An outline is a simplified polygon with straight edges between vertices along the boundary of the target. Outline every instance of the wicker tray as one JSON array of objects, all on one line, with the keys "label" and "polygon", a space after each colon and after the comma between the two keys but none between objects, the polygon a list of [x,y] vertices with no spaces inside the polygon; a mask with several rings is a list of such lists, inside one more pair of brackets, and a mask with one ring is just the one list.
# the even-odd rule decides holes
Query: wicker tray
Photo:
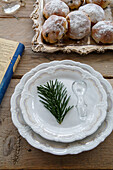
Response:
[{"label": "wicker tray", "polygon": [[[81,40],[72,40],[66,37],[66,36],[58,42],[54,44],[48,44],[44,42],[42,37],[41,34],[42,26],[45,20],[43,16],[43,9],[45,5],[49,0],[37,0],[35,4],[34,5],[34,10],[31,15],[31,17],[33,21],[33,28],[35,32],[35,35],[32,40],[32,50],[36,52],[46,52],[51,53],[59,51],[70,53],[71,52],[76,52],[80,54],[87,54],[94,51],[100,52],[104,52],[106,50],[113,50],[113,44],[111,45],[97,45],[91,37],[90,35]],[[113,21],[113,4],[112,0],[109,6],[105,9],[106,19],[106,20],[110,20]]]}]

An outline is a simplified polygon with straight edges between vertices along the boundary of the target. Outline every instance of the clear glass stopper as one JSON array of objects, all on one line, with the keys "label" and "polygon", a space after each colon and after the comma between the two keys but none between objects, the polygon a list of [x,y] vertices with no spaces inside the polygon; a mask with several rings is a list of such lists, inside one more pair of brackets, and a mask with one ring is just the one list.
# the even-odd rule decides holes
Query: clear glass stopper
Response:
[{"label": "clear glass stopper", "polygon": [[72,85],[72,89],[74,93],[77,97],[78,101],[77,99],[77,105],[76,106],[78,111],[79,117],[81,120],[86,120],[87,114],[87,105],[85,104],[84,97],[87,87],[87,84],[83,81],[74,81]]},{"label": "clear glass stopper", "polygon": [[15,0],[2,0],[2,2],[9,3],[13,2]]},{"label": "clear glass stopper", "polygon": [[9,2],[11,1],[9,0],[3,0],[4,2],[8,2],[10,3],[5,4],[2,8],[4,13],[7,14],[13,14],[19,10],[21,6],[25,6],[25,1],[19,0],[21,1],[17,1]]}]

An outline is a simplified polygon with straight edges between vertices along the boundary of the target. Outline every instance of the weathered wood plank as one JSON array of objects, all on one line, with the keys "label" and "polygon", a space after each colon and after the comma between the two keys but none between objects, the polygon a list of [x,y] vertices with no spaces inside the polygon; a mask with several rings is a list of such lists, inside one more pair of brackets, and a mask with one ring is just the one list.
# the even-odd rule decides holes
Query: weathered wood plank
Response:
[{"label": "weathered wood plank", "polygon": [[20,62],[14,75],[14,77],[18,76],[22,77],[21,76],[33,68],[40,64],[45,62],[49,62],[55,60],[67,60],[65,59],[73,60],[79,62],[88,64],[94,68],[96,70],[100,72],[103,76],[108,77],[113,77],[113,56],[112,58],[113,53],[112,51],[106,52],[103,54],[92,53],[88,55],[84,56],[80,56],[80,55],[74,53],[72,54],[64,54],[60,53],[56,54],[52,54],[40,53],[40,54],[32,52],[31,48],[30,46],[26,46],[26,49],[22,58]]},{"label": "weathered wood plank", "polygon": [[[113,169],[113,138],[113,133],[101,144],[96,148],[94,150],[82,153],[78,155],[56,156],[43,152],[34,148],[27,143],[25,139],[20,136],[17,130],[14,126],[11,119],[10,106],[10,98],[13,92],[16,85],[19,81],[19,79],[12,79],[8,89],[5,95],[2,103],[0,107],[0,169],[49,169],[47,170],[54,169]],[[18,78],[22,76],[28,71],[38,65],[44,62],[49,62],[55,60],[60,60],[69,59],[77,61],[91,65],[95,69],[100,72],[106,77],[113,77],[113,51],[102,54],[93,53],[85,56],[81,56],[77,54],[64,54],[60,53],[56,54],[42,54],[44,53],[39,54],[32,52],[31,47],[31,41],[34,34],[32,27],[32,21],[28,18],[33,9],[33,3],[36,1],[27,0],[26,3],[27,3],[25,8],[22,7],[14,16],[19,17],[19,21],[11,16],[7,16],[1,13],[1,7],[0,9],[0,37],[14,40],[19,41],[25,44],[26,49],[21,60],[13,77],[14,78]],[[113,79],[109,79],[110,83],[111,83],[113,87]],[[1,6],[1,1],[0,5]]]},{"label": "weathered wood plank", "polygon": [[[11,119],[10,106],[10,98],[13,92],[16,85],[19,81],[19,79],[12,79],[8,89],[3,100],[2,104],[0,108],[0,121],[1,119],[0,128],[0,169],[49,169],[47,170],[54,169],[113,169],[113,138],[113,133],[102,143],[96,148],[91,151],[89,151],[82,153],[78,155],[56,156],[46,153],[43,152],[34,148],[27,143],[19,134],[13,124]],[[113,79],[109,80],[113,87]]]},{"label": "weathered wood plank", "polygon": [[32,0],[26,0],[26,4],[25,7],[21,7],[19,10],[19,12],[18,10],[15,14],[11,15],[8,15],[4,14],[2,10],[2,6],[3,6],[6,4],[0,1],[0,18],[13,18],[14,16],[20,18],[27,18],[28,16],[28,19],[30,15],[33,10],[33,5],[35,2],[35,0],[30,1]]},{"label": "weathered wood plank", "polygon": [[0,37],[3,38],[4,38],[17,41],[24,43],[25,45],[30,44],[31,41],[34,34],[32,30],[32,20],[31,20],[27,18],[22,18],[18,20],[15,18],[0,18]]}]

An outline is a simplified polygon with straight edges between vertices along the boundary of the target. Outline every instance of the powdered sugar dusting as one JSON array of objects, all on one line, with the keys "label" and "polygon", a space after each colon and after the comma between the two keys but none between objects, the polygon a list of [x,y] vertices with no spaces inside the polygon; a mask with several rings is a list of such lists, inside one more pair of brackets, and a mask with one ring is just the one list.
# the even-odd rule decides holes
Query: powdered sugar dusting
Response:
[{"label": "powdered sugar dusting", "polygon": [[73,39],[81,39],[87,35],[89,35],[87,34],[91,31],[90,30],[91,23],[88,17],[86,16],[84,12],[80,11],[75,11],[71,12],[69,15],[68,13],[67,20],[69,16],[70,27],[69,25],[70,29],[69,27],[69,37]]},{"label": "powdered sugar dusting", "polygon": [[101,4],[103,1],[103,3],[107,1],[110,1],[108,0],[87,0],[90,2],[88,3],[92,3]]},{"label": "powdered sugar dusting", "polygon": [[87,4],[79,8],[79,10],[83,11],[88,14],[91,19],[92,23],[94,23],[94,24],[100,21],[105,20],[105,13],[103,9],[98,5],[94,4]]},{"label": "powdered sugar dusting", "polygon": [[61,0],[64,1],[69,7],[74,6],[78,6],[79,7],[81,3],[81,0],[71,0],[73,1],[69,0]]},{"label": "powdered sugar dusting", "polygon": [[51,16],[53,14],[58,14],[60,16],[65,16],[66,17],[68,15],[69,11],[69,7],[63,2],[59,0],[53,0],[47,3],[46,4],[43,11],[46,15],[46,12],[48,16]]},{"label": "powdered sugar dusting", "polygon": [[[102,7],[102,8],[106,8],[110,3],[110,0],[86,0],[86,3],[93,3],[98,5]],[[111,1],[112,1],[113,0],[111,0]]]},{"label": "powdered sugar dusting", "polygon": [[108,33],[106,32],[111,32],[113,36],[113,22],[109,21],[102,21],[98,22],[95,26],[94,25],[92,29],[95,30],[93,29],[98,30],[96,33],[96,37],[98,38],[103,34]]},{"label": "powdered sugar dusting", "polygon": [[105,12],[105,20],[110,21],[112,21],[112,12],[110,7],[108,7],[104,10]]},{"label": "powdered sugar dusting", "polygon": [[45,4],[51,1],[54,1],[52,0],[44,0]]},{"label": "powdered sugar dusting", "polygon": [[94,27],[93,25],[92,32],[92,36],[97,43],[101,42],[104,43],[113,43],[113,22],[109,21],[102,21],[98,22]]},{"label": "powdered sugar dusting", "polygon": [[[91,3],[101,3],[102,0],[91,0],[87,0]],[[103,0],[104,1],[106,2],[106,0]]]},{"label": "powdered sugar dusting", "polygon": [[[62,37],[66,31],[68,27],[68,24],[65,18],[63,17],[58,16],[54,15],[53,15],[49,17],[45,22],[43,26],[43,30],[47,31],[46,32],[46,33],[50,33],[52,38],[54,37],[56,32],[58,33],[58,34],[57,38]],[[64,27],[64,23],[67,23],[66,28]]]}]

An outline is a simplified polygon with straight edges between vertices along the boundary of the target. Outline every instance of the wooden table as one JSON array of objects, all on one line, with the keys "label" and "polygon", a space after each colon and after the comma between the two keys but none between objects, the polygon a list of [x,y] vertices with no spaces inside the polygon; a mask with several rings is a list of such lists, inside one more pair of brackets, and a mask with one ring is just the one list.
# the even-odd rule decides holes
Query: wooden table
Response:
[{"label": "wooden table", "polygon": [[29,16],[33,9],[33,4],[36,0],[27,0],[26,8],[22,7],[21,10],[16,13],[16,17],[18,17],[18,20],[11,16],[2,15],[2,11],[0,11],[0,37],[9,39],[19,41],[25,44],[26,48],[22,58],[19,64],[8,88],[2,103],[0,107],[0,169],[55,169],[113,169],[113,133],[102,143],[96,148],[90,151],[84,152],[80,154],[76,155],[56,156],[43,152],[34,148],[27,143],[26,140],[21,137],[13,124],[11,119],[10,106],[10,98],[14,91],[15,86],[19,83],[21,77],[28,71],[41,63],[45,62],[49,62],[55,60],[60,60],[69,59],[77,61],[91,65],[94,69],[98,71],[113,85],[113,51],[108,51],[103,54],[92,53],[88,55],[82,56],[74,53],[72,54],[64,54],[60,53],[56,54],[39,54],[32,52],[31,47],[31,41],[34,34],[32,27],[32,22]]}]

